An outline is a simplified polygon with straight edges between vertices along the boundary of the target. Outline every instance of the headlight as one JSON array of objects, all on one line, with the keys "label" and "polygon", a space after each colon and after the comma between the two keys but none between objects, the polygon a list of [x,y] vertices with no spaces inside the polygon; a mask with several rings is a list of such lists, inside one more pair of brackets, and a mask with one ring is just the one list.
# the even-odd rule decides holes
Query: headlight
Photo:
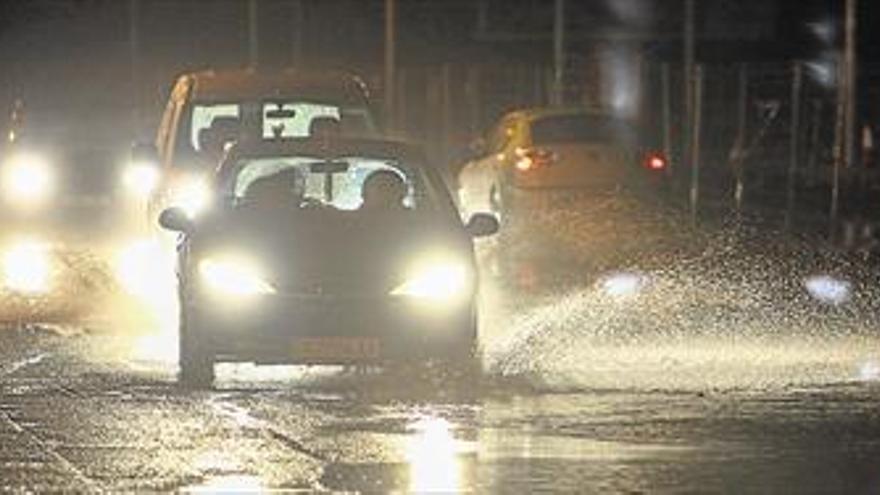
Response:
[{"label": "headlight", "polygon": [[219,294],[238,296],[245,296],[274,293],[276,289],[272,285],[265,281],[259,269],[248,260],[234,257],[226,257],[222,258],[208,258],[201,261],[198,266],[199,276],[206,287]]},{"label": "headlight", "polygon": [[390,293],[395,296],[402,296],[435,301],[448,301],[460,298],[467,294],[471,286],[471,278],[468,267],[464,263],[454,260],[435,260],[416,267],[406,281]]},{"label": "headlight", "polygon": [[126,189],[140,198],[144,198],[150,195],[155,189],[159,181],[159,170],[154,164],[146,163],[132,163],[127,167],[123,176],[123,182]]},{"label": "headlight", "polygon": [[211,198],[211,191],[207,180],[201,177],[191,177],[181,180],[174,188],[171,195],[171,206],[175,206],[184,210],[190,218],[194,218],[204,210],[210,202]]},{"label": "headlight", "polygon": [[6,164],[3,176],[3,188],[5,196],[17,205],[28,206],[35,206],[46,201],[53,192],[53,176],[51,168],[45,160],[37,155],[23,154],[16,156]]},{"label": "headlight", "polygon": [[17,292],[34,294],[46,292],[48,289],[51,269],[48,250],[46,245],[31,241],[26,241],[13,246],[4,254],[2,262],[4,285],[7,289]]}]

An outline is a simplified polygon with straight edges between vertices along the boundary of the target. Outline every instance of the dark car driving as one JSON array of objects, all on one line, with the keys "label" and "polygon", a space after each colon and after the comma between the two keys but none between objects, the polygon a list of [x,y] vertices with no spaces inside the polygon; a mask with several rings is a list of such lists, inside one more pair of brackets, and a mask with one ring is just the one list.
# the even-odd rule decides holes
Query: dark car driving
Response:
[{"label": "dark car driving", "polygon": [[194,219],[174,207],[161,213],[162,227],[183,233],[179,247],[180,341],[180,378],[183,383],[202,385],[212,382],[214,362],[247,361],[258,363],[323,364],[347,365],[432,362],[472,364],[476,358],[477,336],[475,299],[476,283],[472,238],[494,234],[498,226],[494,216],[476,213],[464,226],[442,180],[416,147],[387,141],[342,139],[324,140],[310,138],[279,140],[232,148],[214,175],[215,200],[206,213]]}]

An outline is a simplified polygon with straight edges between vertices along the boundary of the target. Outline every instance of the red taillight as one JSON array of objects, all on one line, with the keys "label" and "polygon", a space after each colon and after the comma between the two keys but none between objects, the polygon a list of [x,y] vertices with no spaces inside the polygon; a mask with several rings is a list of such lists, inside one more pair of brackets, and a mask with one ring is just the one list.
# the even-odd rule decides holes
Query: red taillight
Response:
[{"label": "red taillight", "polygon": [[647,169],[655,171],[662,171],[666,169],[668,164],[666,157],[661,153],[653,152],[655,153],[649,153],[645,156],[644,165]]},{"label": "red taillight", "polygon": [[517,160],[515,164],[517,170],[524,172],[544,167],[551,164],[557,160],[557,155],[553,152],[545,149],[537,148],[517,148],[516,152]]}]

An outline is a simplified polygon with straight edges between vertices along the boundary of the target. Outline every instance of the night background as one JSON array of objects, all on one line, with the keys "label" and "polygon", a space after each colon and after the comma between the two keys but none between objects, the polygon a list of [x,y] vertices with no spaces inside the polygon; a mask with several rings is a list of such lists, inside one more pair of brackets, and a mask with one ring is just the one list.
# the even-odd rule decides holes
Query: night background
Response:
[{"label": "night background", "polygon": [[324,493],[880,493],[880,40],[878,0],[0,0],[0,464],[0,493],[75,492]]}]

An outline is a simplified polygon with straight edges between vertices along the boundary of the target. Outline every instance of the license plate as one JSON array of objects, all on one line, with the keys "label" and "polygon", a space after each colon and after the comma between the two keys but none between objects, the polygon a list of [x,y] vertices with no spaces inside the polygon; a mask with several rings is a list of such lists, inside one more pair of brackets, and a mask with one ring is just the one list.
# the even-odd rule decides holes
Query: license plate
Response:
[{"label": "license plate", "polygon": [[294,339],[293,348],[294,356],[301,359],[319,360],[363,360],[376,359],[380,357],[380,343],[378,338],[338,337],[307,337]]}]

